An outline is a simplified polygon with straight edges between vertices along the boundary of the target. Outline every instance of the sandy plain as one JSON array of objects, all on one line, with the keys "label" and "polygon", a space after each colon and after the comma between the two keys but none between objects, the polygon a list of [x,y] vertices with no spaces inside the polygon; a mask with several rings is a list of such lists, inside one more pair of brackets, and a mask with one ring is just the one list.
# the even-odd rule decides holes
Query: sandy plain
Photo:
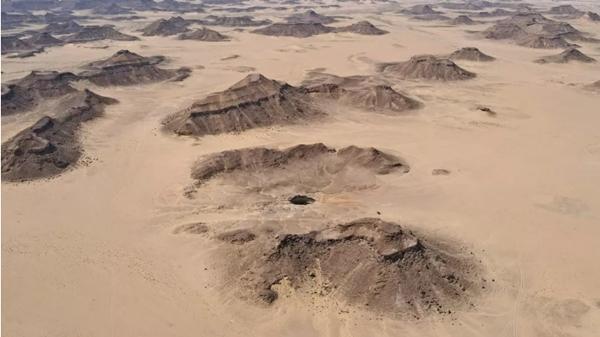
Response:
[{"label": "sandy plain", "polygon": [[[99,94],[117,98],[122,103],[108,107],[103,117],[83,125],[82,140],[87,163],[54,179],[24,183],[2,183],[2,332],[7,336],[510,336],[595,336],[600,330],[600,249],[600,133],[600,96],[582,87],[600,79],[600,67],[596,64],[538,65],[532,61],[553,51],[530,49],[503,42],[483,40],[464,30],[483,30],[487,25],[460,27],[414,21],[394,13],[376,13],[371,6],[347,5],[342,9],[318,11],[366,19],[391,33],[383,36],[363,36],[343,33],[319,35],[304,39],[264,36],[218,28],[233,39],[223,43],[181,41],[167,37],[146,37],[139,41],[65,45],[28,59],[3,59],[3,82],[24,76],[31,70],[71,70],[125,48],[144,55],[166,55],[169,67],[190,66],[194,73],[183,82],[109,88],[87,86]],[[271,307],[253,306],[222,289],[221,262],[213,257],[220,244],[197,236],[171,234],[178,225],[200,221],[222,230],[272,222],[289,223],[290,231],[301,231],[316,223],[336,223],[366,216],[376,216],[379,211],[382,218],[467,244],[482,260],[495,282],[488,294],[479,299],[477,309],[461,311],[451,319],[433,316],[417,321],[396,320],[345,306],[338,302],[317,297],[307,299],[289,290]],[[298,85],[310,70],[321,68],[336,75],[372,74],[376,62],[403,61],[418,53],[444,54],[471,45],[498,59],[491,63],[456,62],[478,76],[472,80],[448,83],[406,80],[393,86],[424,103],[423,108],[402,116],[389,116],[333,106],[326,121],[255,129],[240,133],[195,138],[173,136],[160,129],[161,119],[211,92],[225,89],[251,71]],[[204,154],[251,146],[285,147],[318,141],[338,148],[349,145],[373,146],[404,158],[411,166],[409,174],[377,177],[379,188],[321,196],[311,209],[288,205],[287,200],[264,206],[245,196],[231,197],[226,187],[213,189],[191,201],[182,194],[191,183],[190,166]],[[2,142],[37,119],[39,111],[22,116],[2,118]],[[600,25],[572,19],[573,26],[600,37]],[[132,34],[146,22],[116,22],[121,31]],[[581,51],[600,60],[599,45],[582,43]],[[597,3],[572,1],[573,5],[599,11]],[[476,109],[479,104],[491,107],[498,115],[491,117]],[[452,171],[449,176],[434,176],[430,171],[441,168]],[[257,17],[273,16],[254,12]]]}]

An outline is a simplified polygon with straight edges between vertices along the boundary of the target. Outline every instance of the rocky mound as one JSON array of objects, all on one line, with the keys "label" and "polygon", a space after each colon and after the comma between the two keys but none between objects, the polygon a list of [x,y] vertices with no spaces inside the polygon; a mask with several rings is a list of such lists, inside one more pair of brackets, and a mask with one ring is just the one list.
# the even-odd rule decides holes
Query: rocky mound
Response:
[{"label": "rocky mound", "polygon": [[347,26],[334,29],[337,32],[349,32],[364,35],[383,35],[389,32],[378,28],[372,24],[368,21],[361,21]]},{"label": "rocky mound", "polygon": [[463,60],[479,62],[487,62],[495,60],[495,58],[486,54],[482,53],[478,48],[470,47],[466,47],[455,51],[449,55],[448,59],[455,60]]},{"label": "rocky mound", "polygon": [[365,218],[301,234],[281,234],[274,237],[257,236],[242,246],[228,246],[240,251],[238,260],[233,262],[227,277],[241,281],[239,292],[244,296],[269,305],[278,299],[280,289],[293,289],[293,295],[316,296],[363,309],[399,317],[421,318],[432,314],[447,315],[474,305],[475,298],[482,293],[486,280],[481,277],[483,269],[473,256],[467,254],[463,249],[418,235],[397,224],[374,218]]},{"label": "rocky mound", "polygon": [[64,41],[61,40],[56,38],[49,33],[45,32],[39,32],[41,33],[36,33],[29,37],[29,38],[25,40],[32,45],[39,47],[43,47],[56,46],[64,44]]},{"label": "rocky mound", "polygon": [[23,78],[6,86],[6,92],[3,92],[1,102],[1,110],[3,116],[27,111],[31,110],[47,99],[57,98],[77,91],[70,84],[72,81],[77,80],[77,76],[72,73],[66,72],[62,73],[54,71],[44,72],[34,71]]},{"label": "rocky mound", "polygon": [[558,6],[552,7],[548,12],[548,14],[557,15],[581,16],[585,13],[577,9],[571,5],[560,5]]},{"label": "rocky mound", "polygon": [[566,63],[574,61],[576,62],[591,63],[596,62],[596,60],[584,54],[576,48],[570,48],[557,55],[553,55],[540,58],[535,61],[537,63],[542,63],[540,64],[549,63]]},{"label": "rocky mound", "polygon": [[589,20],[595,22],[600,22],[600,15],[594,12],[588,12],[583,16]]},{"label": "rocky mound", "polygon": [[411,19],[421,21],[449,21],[452,19],[449,17],[444,15],[438,14],[427,14],[423,15],[416,15],[411,17]]},{"label": "rocky mound", "polygon": [[139,38],[131,35],[124,34],[116,30],[110,25],[105,25],[103,26],[87,26],[83,27],[80,31],[70,36],[66,37],[65,41],[72,43],[80,43],[103,40],[130,41],[140,40]]},{"label": "rocky mound", "polygon": [[76,22],[71,20],[67,22],[57,23],[52,23],[47,26],[41,31],[56,35],[71,34],[79,32],[84,28]]},{"label": "rocky mound", "polygon": [[236,131],[241,131],[253,128],[279,124],[285,124],[322,115],[321,111],[314,106],[306,90],[275,81],[258,74],[252,74],[224,91],[212,94],[168,118],[164,123],[167,129],[181,135],[194,135],[198,136]]},{"label": "rocky mound", "polygon": [[150,24],[144,28],[140,30],[144,36],[169,36],[178,34],[183,33],[189,31],[188,27],[191,23],[179,16],[175,17],[172,17],[168,19],[160,19]]},{"label": "rocky mound", "polygon": [[218,32],[204,27],[203,28],[195,30],[191,32],[183,33],[178,36],[178,39],[183,40],[192,40],[212,42],[227,41],[229,40],[229,37]]},{"label": "rocky mound", "polygon": [[491,27],[487,29],[483,32],[484,37],[488,39],[500,40],[507,39],[520,39],[528,37],[528,33],[522,28],[518,25],[513,23],[507,22],[500,22]]},{"label": "rocky mound", "polygon": [[266,27],[254,30],[253,33],[264,35],[273,36],[288,36],[302,38],[306,38],[315,35],[330,33],[335,31],[335,29],[331,27],[328,27],[318,23],[296,23],[292,24],[288,23],[276,23]]},{"label": "rocky mound", "polygon": [[201,5],[192,3],[173,0],[164,0],[156,4],[156,8],[166,11],[180,12],[181,13],[188,12],[192,12],[201,13],[205,11]]},{"label": "rocky mound", "polygon": [[465,15],[460,15],[453,19],[452,19],[450,23],[454,25],[472,25],[480,23],[471,19],[469,16]]},{"label": "rocky mound", "polygon": [[287,23],[316,23],[326,25],[335,22],[335,18],[319,14],[312,10],[305,11],[307,12],[292,15],[286,18]]},{"label": "rocky mound", "polygon": [[85,71],[77,75],[82,79],[88,80],[93,83],[100,86],[133,85],[144,84],[169,80],[182,80],[188,76],[190,72],[189,68],[171,69],[163,69],[155,66],[164,60],[163,56],[144,57],[126,50],[121,50],[110,57],[106,59],[94,62],[88,65],[89,71]]},{"label": "rocky mound", "polygon": [[1,36],[1,54],[9,53],[20,52],[32,51],[38,49],[34,45],[25,40],[23,40],[15,36]]},{"label": "rocky mound", "polygon": [[[337,150],[320,143],[307,145],[303,144],[282,150],[272,149],[260,147],[226,151],[205,157],[194,165],[192,169],[192,178],[201,184],[216,177],[225,175],[229,176],[238,173],[248,177],[254,172],[259,172],[265,175],[273,176],[271,181],[263,183],[263,188],[267,189],[270,182],[274,186],[286,184],[274,183],[280,179],[308,179],[306,187],[319,189],[317,185],[323,187],[327,186],[327,176],[340,174],[354,168],[364,169],[374,174],[383,175],[394,172],[405,173],[409,171],[408,165],[395,156],[382,152],[374,148],[362,148],[354,146],[347,147]],[[277,172],[292,171],[303,170],[305,177],[290,178],[287,173],[275,178]],[[319,171],[323,177],[313,181],[311,175],[319,175]]]},{"label": "rocky mound", "polygon": [[130,9],[119,6],[117,3],[110,3],[110,4],[93,9],[92,13],[99,15],[123,15],[130,14],[134,13]]},{"label": "rocky mound", "polygon": [[482,11],[484,12],[479,12],[475,15],[478,17],[485,17],[483,18],[489,17],[493,17],[510,16],[515,14],[515,12],[506,10],[501,8],[499,8],[490,12]]},{"label": "rocky mound", "polygon": [[[586,35],[576,29],[568,23],[551,20],[546,18],[538,13],[517,13],[511,17],[500,21],[483,32],[484,37],[490,39],[510,39],[521,45],[541,45],[534,40],[540,37],[544,39],[542,45],[547,42],[559,44],[564,43],[554,38],[561,38],[571,40],[589,41],[594,40],[585,36]],[[528,42],[529,41],[534,41],[534,43]]]},{"label": "rocky mound", "polygon": [[452,60],[437,57],[432,55],[421,55],[414,56],[409,60],[405,62],[381,64],[378,68],[379,71],[408,79],[417,79],[438,80],[447,81],[473,79],[476,75],[458,66]]},{"label": "rocky mound", "polygon": [[421,103],[396,91],[388,85],[379,83],[371,79],[360,76],[348,77],[340,77],[333,75],[317,73],[312,75],[313,78],[305,81],[305,87],[315,98],[328,99],[333,99],[341,104],[374,112],[393,113],[401,113],[411,110],[417,109],[421,107]]},{"label": "rocky mound", "polygon": [[2,144],[2,161],[1,165],[2,173],[2,179],[9,181],[24,181],[50,177],[60,174],[74,165],[81,156],[82,151],[77,139],[77,132],[82,122],[96,117],[102,113],[105,105],[116,103],[116,100],[98,95],[87,90],[72,94],[64,100],[63,106],[64,112],[55,118],[44,116],[32,126],[20,132],[9,140]]},{"label": "rocky mound", "polygon": [[535,35],[531,36],[528,36],[517,40],[517,44],[526,47],[540,49],[552,49],[561,48],[578,47],[577,45],[567,42],[563,37],[559,36],[540,36]]},{"label": "rocky mound", "polygon": [[254,20],[254,18],[250,16],[236,16],[232,17],[224,16],[217,16],[211,15],[206,18],[208,20],[202,20],[201,23],[205,25],[225,26],[232,27],[254,27],[267,25],[273,22],[269,20]]},{"label": "rocky mound", "polygon": [[415,5],[411,7],[400,11],[401,13],[413,15],[427,15],[438,14],[442,14],[442,12],[436,11],[430,6],[432,5]]},{"label": "rocky mound", "polygon": [[447,2],[439,3],[438,6],[444,8],[455,10],[481,10],[486,7],[490,3],[488,3],[484,1],[467,1],[463,3],[457,2]]}]

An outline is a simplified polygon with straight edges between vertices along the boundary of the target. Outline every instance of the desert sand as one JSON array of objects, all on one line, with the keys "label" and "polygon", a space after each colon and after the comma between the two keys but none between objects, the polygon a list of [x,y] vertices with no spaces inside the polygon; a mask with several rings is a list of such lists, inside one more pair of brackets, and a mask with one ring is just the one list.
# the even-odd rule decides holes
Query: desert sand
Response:
[{"label": "desert sand", "polygon": [[[378,2],[204,2],[201,8],[169,2],[156,11],[144,10],[139,1],[127,0],[110,10],[140,16],[131,20],[114,20],[91,7],[72,12],[81,26],[115,25],[99,34],[67,24],[49,29],[35,17],[2,28],[3,37],[18,34],[45,29],[60,41],[27,58],[13,57],[31,46],[2,55],[3,101],[6,84],[16,83],[34,71],[80,74],[123,50],[160,62],[159,69],[187,69],[184,81],[173,81],[162,77],[137,83],[97,85],[83,79],[74,79],[51,97],[35,96],[34,103],[2,115],[2,334],[8,336],[345,336],[597,336],[600,329],[600,132],[600,95],[593,84],[600,80],[599,62],[535,63],[537,59],[562,53],[567,45],[538,48],[518,40],[486,38],[484,32],[522,8],[512,1],[502,8],[463,5],[436,6],[436,1]],[[66,99],[87,90],[110,101],[93,118],[69,127],[67,137],[59,138],[70,164],[58,172],[21,182],[4,174],[5,147],[46,116],[63,120]],[[566,22],[586,35],[540,36],[564,41],[589,57],[600,60],[600,25],[584,13],[600,11],[596,0],[529,1],[535,11],[549,19]],[[308,10],[333,19],[326,26],[339,28],[366,21],[387,34],[365,35],[337,30],[307,37],[262,35],[251,32],[275,23],[300,22]],[[205,26],[229,38],[219,43],[179,39],[177,35],[144,36],[141,30],[156,21],[181,15],[191,32]],[[210,113],[215,132],[172,132],[164,123],[201,102],[213,105],[196,113]],[[457,79],[436,67],[378,72],[381,65],[400,64],[429,55],[472,75]],[[241,90],[240,95],[213,96],[259,74],[272,81],[267,91]],[[355,93],[344,100],[315,98],[309,84],[323,84]],[[463,48],[475,48],[495,59],[489,62],[444,58]],[[230,100],[238,105],[236,119],[250,110],[261,124],[235,123],[220,117],[231,108]],[[448,21],[414,20],[422,15],[469,16],[476,24],[458,25]],[[291,156],[289,150],[301,144],[315,144]],[[287,119],[290,104],[302,118]],[[292,103],[280,87],[293,88]],[[568,3],[579,11],[554,9]],[[431,11],[410,6],[431,4]],[[37,150],[39,143],[24,144]]]}]

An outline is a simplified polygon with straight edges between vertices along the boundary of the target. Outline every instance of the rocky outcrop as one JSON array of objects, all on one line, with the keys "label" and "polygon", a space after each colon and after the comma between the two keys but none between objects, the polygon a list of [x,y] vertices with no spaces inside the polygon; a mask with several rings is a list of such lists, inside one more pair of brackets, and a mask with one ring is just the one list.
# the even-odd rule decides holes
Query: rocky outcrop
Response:
[{"label": "rocky outcrop", "polygon": [[318,23],[296,23],[292,24],[286,23],[276,23],[269,26],[252,31],[254,33],[263,35],[276,36],[288,36],[293,37],[304,38],[316,35],[329,33],[335,31],[335,29]]},{"label": "rocky outcrop", "polygon": [[382,314],[407,318],[420,318],[431,315],[450,315],[454,312],[473,305],[477,296],[481,294],[486,282],[481,264],[472,256],[463,252],[463,248],[419,235],[397,224],[376,218],[363,218],[316,230],[300,233],[256,236],[244,246],[229,245],[229,249],[239,250],[235,255],[239,259],[233,263],[227,277],[242,281],[238,290],[241,295],[269,305],[279,299],[279,285],[285,283],[295,290],[296,296],[303,294],[314,296]]},{"label": "rocky outcrop", "polygon": [[305,89],[296,87],[267,78],[259,74],[252,74],[224,91],[212,94],[181,111],[174,114],[164,121],[166,128],[180,135],[194,135],[199,136],[245,130],[258,127],[286,124],[317,117],[323,114],[313,103]]},{"label": "rocky outcrop", "polygon": [[177,39],[184,40],[191,40],[211,42],[228,41],[229,37],[218,32],[214,30],[209,29],[205,27],[189,32],[180,34]]},{"label": "rocky outcrop", "polygon": [[557,55],[546,56],[538,59],[534,62],[543,64],[548,63],[566,63],[573,62],[592,63],[596,62],[596,60],[584,54],[580,51],[574,48],[570,48]]},{"label": "rocky outcrop", "polygon": [[55,99],[77,91],[69,84],[78,78],[74,73],[51,71],[46,72],[34,71],[23,78],[7,85],[6,90],[2,95],[2,115],[9,115],[28,111],[33,109],[48,99]]},{"label": "rocky outcrop", "polygon": [[2,161],[1,165],[2,179],[16,182],[53,177],[64,172],[74,166],[82,155],[82,150],[77,138],[78,130],[83,122],[97,117],[103,112],[106,105],[115,104],[116,100],[94,94],[90,90],[68,94],[61,105],[62,111],[55,117],[46,116],[37,121],[34,125],[22,131],[2,144]]},{"label": "rocky outcrop", "polygon": [[172,17],[168,19],[160,19],[150,24],[141,30],[143,36],[169,36],[178,34],[183,33],[189,31],[188,26],[192,23],[179,16],[177,17]]},{"label": "rocky outcrop", "polygon": [[413,56],[409,61],[397,63],[389,63],[378,65],[378,71],[407,79],[415,79],[438,80],[444,81],[465,80],[473,78],[477,75],[458,66],[451,60],[430,55]]},{"label": "rocky outcrop", "polygon": [[495,60],[495,58],[486,54],[482,53],[478,48],[470,47],[466,47],[455,51],[449,55],[448,59],[455,60],[462,60],[478,62],[487,62]]},{"label": "rocky outcrop", "polygon": [[336,20],[334,17],[326,16],[319,14],[312,10],[309,10],[305,12],[292,15],[286,18],[287,23],[314,23],[326,25],[335,22]]},{"label": "rocky outcrop", "polygon": [[65,38],[65,41],[71,43],[82,43],[94,41],[104,40],[127,41],[132,41],[139,40],[139,38],[131,35],[124,34],[118,31],[113,27],[109,25],[102,26],[85,26],[79,31]]},{"label": "rocky outcrop", "polygon": [[349,32],[357,34],[366,35],[383,35],[388,33],[388,31],[383,30],[376,27],[368,21],[362,21],[355,23],[348,26],[340,27],[335,29],[335,32]]},{"label": "rocky outcrop", "polygon": [[169,80],[182,80],[188,76],[190,72],[190,68],[170,69],[166,69],[160,68],[156,65],[164,60],[163,56],[144,57],[126,50],[120,50],[109,58],[91,63],[87,66],[90,70],[82,72],[78,76],[95,84],[101,86],[111,86],[134,85],[144,84]]}]

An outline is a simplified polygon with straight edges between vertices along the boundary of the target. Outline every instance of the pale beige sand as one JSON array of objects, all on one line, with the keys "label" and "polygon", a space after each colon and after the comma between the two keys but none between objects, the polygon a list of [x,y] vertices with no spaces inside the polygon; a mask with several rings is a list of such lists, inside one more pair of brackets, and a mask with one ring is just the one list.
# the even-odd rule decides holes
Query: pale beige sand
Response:
[{"label": "pale beige sand", "polygon": [[[5,336],[522,336],[596,336],[600,328],[600,195],[597,190],[600,183],[600,96],[581,87],[600,79],[600,66],[592,64],[537,65],[531,62],[549,51],[529,49],[501,42],[479,40],[457,27],[442,27],[391,15],[350,15],[368,20],[391,34],[373,37],[349,34],[323,35],[305,39],[267,37],[216,27],[234,38],[231,42],[211,44],[156,37],[134,42],[114,42],[106,49],[91,49],[96,43],[53,48],[31,59],[3,59],[3,81],[23,76],[32,69],[69,70],[126,48],[144,55],[168,55],[171,67],[186,66],[195,68],[191,77],[181,83],[163,83],[138,87],[92,88],[96,93],[120,99],[120,104],[108,107],[104,117],[84,124],[82,139],[86,155],[94,161],[52,180],[21,184],[2,184],[2,331]],[[283,221],[297,215],[339,221],[374,215],[380,210],[382,218],[462,241],[471,247],[488,267],[496,285],[475,310],[459,313],[455,320],[433,318],[414,322],[382,318],[317,299],[315,307],[307,307],[297,294],[283,297],[271,308],[256,307],[220,291],[219,262],[211,258],[217,243],[190,235],[172,235],[175,226],[200,221],[225,229],[266,219]],[[479,77],[458,83],[400,82],[394,87],[424,102],[424,109],[398,117],[332,108],[330,119],[310,125],[280,126],[196,139],[165,134],[159,129],[162,118],[208,93],[222,90],[245,76],[237,70],[252,67],[269,77],[299,84],[308,70],[320,68],[337,75],[372,74],[374,62],[403,61],[418,53],[445,54],[464,46],[474,46],[498,60],[488,63],[456,62]],[[241,198],[239,206],[217,209],[216,203],[229,198],[222,190],[190,201],[182,193],[191,182],[190,167],[200,155],[247,146],[281,147],[321,141],[331,146],[373,146],[405,158],[412,168],[409,174],[377,177],[380,188],[359,193],[337,194],[320,202],[313,212],[279,205],[270,214]],[[3,141],[34,120],[35,112],[20,118],[2,118]],[[575,20],[573,25],[600,38],[600,25]],[[600,59],[598,45],[583,44],[582,52]],[[498,115],[493,118],[476,109],[479,104],[491,107]],[[430,175],[437,167],[452,171],[447,177]],[[289,220],[291,231],[307,225]],[[241,56],[231,60],[220,60],[235,53]],[[125,34],[138,27],[120,27]]]}]

